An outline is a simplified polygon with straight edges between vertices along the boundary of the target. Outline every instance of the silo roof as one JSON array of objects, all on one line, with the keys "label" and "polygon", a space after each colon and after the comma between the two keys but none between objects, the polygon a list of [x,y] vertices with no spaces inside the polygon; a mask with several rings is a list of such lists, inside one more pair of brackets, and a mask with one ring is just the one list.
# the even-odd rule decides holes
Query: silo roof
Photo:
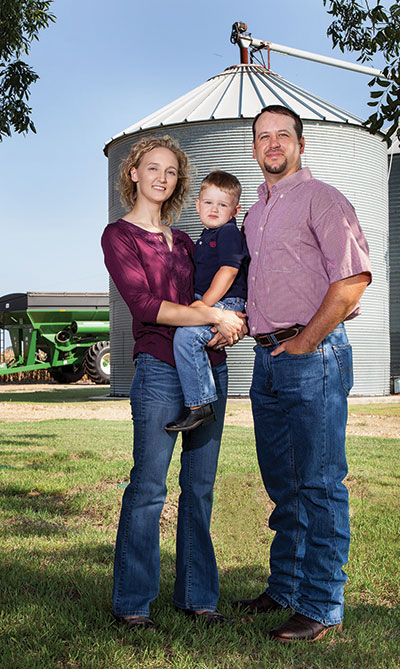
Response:
[{"label": "silo roof", "polygon": [[243,64],[230,67],[174,101],[151,114],[112,137],[105,147],[116,138],[142,130],[190,122],[244,118],[253,118],[265,105],[280,104],[289,107],[306,120],[329,121],[362,125],[362,119],[312,94],[259,65],[249,65]]}]

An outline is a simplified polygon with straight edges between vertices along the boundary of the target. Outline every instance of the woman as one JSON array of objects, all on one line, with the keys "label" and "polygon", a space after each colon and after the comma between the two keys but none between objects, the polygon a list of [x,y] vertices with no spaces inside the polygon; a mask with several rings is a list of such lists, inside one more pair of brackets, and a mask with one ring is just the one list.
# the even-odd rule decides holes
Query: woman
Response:
[{"label": "woman", "polygon": [[[189,165],[187,157],[170,137],[150,137],[139,140],[122,165],[120,183],[121,198],[131,210],[123,218],[105,228],[102,239],[106,265],[118,289],[131,311],[133,318],[134,354],[136,370],[131,389],[131,403],[134,432],[133,466],[129,483],[123,497],[115,554],[113,604],[114,615],[131,629],[139,626],[156,627],[149,616],[149,604],[159,593],[159,520],[166,494],[166,476],[177,434],[167,432],[163,426],[182,415],[183,397],[173,359],[173,335],[175,326],[212,324],[230,345],[242,335],[242,321],[234,312],[208,307],[187,307],[193,300],[193,243],[184,232],[169,227],[174,216],[178,216],[189,189]],[[183,435],[183,448],[179,481],[181,489],[178,512],[176,574],[174,593],[175,607],[194,617],[204,618],[209,623],[227,621],[215,611],[219,593],[217,568],[209,530],[213,490],[226,402],[227,374],[224,352],[213,351],[210,356],[219,399],[214,405],[216,421]]]}]

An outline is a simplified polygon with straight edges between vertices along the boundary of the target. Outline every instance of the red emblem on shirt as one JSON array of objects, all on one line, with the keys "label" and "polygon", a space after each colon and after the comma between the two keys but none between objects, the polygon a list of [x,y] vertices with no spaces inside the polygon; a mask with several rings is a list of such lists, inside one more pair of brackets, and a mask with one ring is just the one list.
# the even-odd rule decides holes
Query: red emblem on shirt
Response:
[{"label": "red emblem on shirt", "polygon": [[210,241],[210,247],[216,247],[216,241]]}]

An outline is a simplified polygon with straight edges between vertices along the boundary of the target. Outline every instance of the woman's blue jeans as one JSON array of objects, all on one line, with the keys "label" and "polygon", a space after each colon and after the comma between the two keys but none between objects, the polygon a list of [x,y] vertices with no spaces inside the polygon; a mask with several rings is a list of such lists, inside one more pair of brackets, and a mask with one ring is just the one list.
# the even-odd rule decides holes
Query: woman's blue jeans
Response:
[{"label": "woman's blue jeans", "polygon": [[269,527],[276,532],[270,551],[270,575],[266,592],[277,602],[328,626],[341,622],[343,615],[343,586],[347,578],[341,567],[347,562],[350,536],[349,525],[348,493],[343,481],[347,473],[345,450],[345,432],[347,417],[347,395],[352,386],[352,364],[351,349],[342,323],[323,340],[317,351],[302,355],[290,355],[285,352],[275,358],[270,356],[273,348],[255,347],[256,355],[251,392],[258,460],[266,490],[276,506],[270,517]]},{"label": "woman's blue jeans", "polygon": [[[114,568],[113,612],[116,616],[149,615],[149,603],[158,595],[160,567],[159,522],[167,491],[166,478],[176,438],[176,433],[166,432],[163,426],[178,419],[183,410],[183,396],[176,369],[148,354],[139,354],[136,364],[136,370],[131,389],[131,404],[134,427],[133,467],[131,471],[130,482],[124,493],[117,537]],[[215,478],[224,419],[227,389],[227,369],[225,361],[212,369],[219,398],[214,406],[217,421],[184,434],[179,481],[181,490],[179,499],[176,550],[176,577],[174,591],[174,602],[177,607],[188,609],[206,609],[215,610],[219,596],[218,574],[213,546],[209,531]]]},{"label": "woman's blue jeans", "polygon": [[[187,326],[177,328],[174,337],[174,355],[184,396],[184,403],[186,407],[195,407],[217,401],[217,393],[206,348],[215,334],[212,330],[212,326]],[[245,299],[237,297],[230,297],[218,302],[213,306],[222,309],[244,312]],[[195,294],[196,299],[201,299],[201,295]]]}]

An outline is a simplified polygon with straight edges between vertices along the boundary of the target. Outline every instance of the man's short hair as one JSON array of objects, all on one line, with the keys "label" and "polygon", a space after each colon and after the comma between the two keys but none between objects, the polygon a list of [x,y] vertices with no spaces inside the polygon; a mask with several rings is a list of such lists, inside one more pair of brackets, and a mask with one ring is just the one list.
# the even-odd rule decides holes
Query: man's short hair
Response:
[{"label": "man's short hair", "polygon": [[241,194],[241,185],[238,179],[233,174],[220,170],[213,170],[201,182],[199,194],[206,188],[210,186],[214,186],[224,192],[235,196],[238,204]]},{"label": "man's short hair", "polygon": [[299,115],[295,112],[289,108],[281,105],[270,105],[261,109],[261,110],[255,117],[253,121],[252,127],[253,133],[253,139],[255,142],[255,129],[256,123],[259,118],[262,114],[266,112],[274,114],[280,114],[284,115],[289,116],[294,119],[295,130],[299,141],[303,135],[303,124],[301,119]]}]

